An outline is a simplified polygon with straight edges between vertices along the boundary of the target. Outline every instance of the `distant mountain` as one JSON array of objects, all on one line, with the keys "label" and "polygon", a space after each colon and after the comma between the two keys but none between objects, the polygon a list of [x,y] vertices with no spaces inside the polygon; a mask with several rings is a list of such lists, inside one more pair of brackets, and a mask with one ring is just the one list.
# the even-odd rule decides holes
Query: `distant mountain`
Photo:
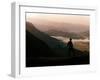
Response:
[{"label": "distant mountain", "polygon": [[88,40],[90,35],[89,31],[84,31],[86,32],[82,32],[79,34],[85,38],[88,38]]},{"label": "distant mountain", "polygon": [[86,39],[84,38],[89,37],[89,31],[76,33],[74,32],[67,32],[69,31],[65,32],[56,30],[49,30],[44,33],[46,33],[51,36],[60,36],[70,38],[70,37],[74,39]]}]

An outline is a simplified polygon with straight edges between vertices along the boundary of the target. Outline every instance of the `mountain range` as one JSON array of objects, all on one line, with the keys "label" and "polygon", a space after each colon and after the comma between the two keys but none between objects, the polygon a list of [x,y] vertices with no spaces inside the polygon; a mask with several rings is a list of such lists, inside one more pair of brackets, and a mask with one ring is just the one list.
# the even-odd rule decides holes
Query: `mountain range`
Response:
[{"label": "mountain range", "polygon": [[76,22],[76,24],[72,22],[68,23],[66,20],[66,22],[64,21],[62,22],[58,21],[57,23],[57,19],[55,22],[55,20],[51,21],[53,20],[43,19],[36,19],[38,18],[34,19],[33,17],[33,19],[29,21],[33,24],[34,24],[37,29],[44,32],[50,30],[55,30],[65,32],[76,32],[74,33],[80,32],[84,32],[88,30],[89,30],[89,25],[83,24],[81,24],[81,21],[78,25]]},{"label": "mountain range", "polygon": [[70,38],[70,37],[74,39],[84,39],[89,38],[89,31],[87,29],[87,31],[75,33],[76,32],[67,32],[69,31],[66,32],[58,30],[49,30],[45,32],[47,34],[51,36],[60,36]]}]

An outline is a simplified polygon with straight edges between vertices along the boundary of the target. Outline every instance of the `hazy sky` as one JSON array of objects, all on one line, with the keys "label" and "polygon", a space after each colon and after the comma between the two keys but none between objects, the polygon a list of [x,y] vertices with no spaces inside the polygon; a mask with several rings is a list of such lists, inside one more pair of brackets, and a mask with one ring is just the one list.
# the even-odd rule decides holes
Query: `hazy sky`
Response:
[{"label": "hazy sky", "polygon": [[27,13],[26,16],[26,21],[28,21],[34,24],[34,26],[38,29],[42,31],[55,30],[60,30],[66,32],[68,31],[73,32],[81,32],[84,31],[82,32],[89,30],[89,23],[90,25],[89,20],[90,22],[89,16],[77,15],[67,15],[53,14],[47,14],[33,13]]}]

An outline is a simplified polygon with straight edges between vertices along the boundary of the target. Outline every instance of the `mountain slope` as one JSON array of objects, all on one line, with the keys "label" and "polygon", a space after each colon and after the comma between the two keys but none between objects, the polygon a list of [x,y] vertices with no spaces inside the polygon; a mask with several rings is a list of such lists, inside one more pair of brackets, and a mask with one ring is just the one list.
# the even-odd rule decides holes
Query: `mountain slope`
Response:
[{"label": "mountain slope", "polygon": [[49,47],[49,46],[39,39],[34,36],[29,32],[26,30],[26,56],[29,57],[48,57],[55,56]]},{"label": "mountain slope", "polygon": [[[28,22],[26,22],[26,30],[30,33],[31,33],[33,37],[35,37],[43,42],[48,46],[49,46],[50,49],[54,51],[52,52],[54,52],[56,56],[66,56],[67,55],[66,52],[67,49],[66,44],[65,44],[62,42],[56,39],[51,37],[48,35],[36,29],[34,25]],[[37,43],[37,42],[36,41],[36,43]],[[33,44],[33,46],[34,46],[34,45]]]},{"label": "mountain slope", "polygon": [[48,66],[57,65],[61,65],[76,64],[88,64],[89,62],[89,55],[87,54],[86,55],[83,53],[87,53],[89,52],[84,52],[74,49],[71,53],[73,55],[70,55],[70,53],[67,47],[66,44],[65,44],[54,38],[53,38],[46,34],[42,32],[37,29],[36,29],[34,25],[28,22],[26,24],[26,67],[42,66],[46,66],[50,65]]},{"label": "mountain slope", "polygon": [[35,27],[32,23],[26,22],[26,30],[27,30],[33,35],[43,41],[52,48],[55,48],[58,44],[58,43],[63,45],[63,43],[56,39],[51,37],[48,35],[42,32],[35,28]]}]

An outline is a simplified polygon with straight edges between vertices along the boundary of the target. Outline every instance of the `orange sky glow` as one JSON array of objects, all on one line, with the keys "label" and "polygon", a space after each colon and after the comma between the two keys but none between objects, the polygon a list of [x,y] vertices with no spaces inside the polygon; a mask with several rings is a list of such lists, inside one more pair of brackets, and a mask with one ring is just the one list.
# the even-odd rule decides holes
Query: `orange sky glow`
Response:
[{"label": "orange sky glow", "polygon": [[89,16],[77,15],[69,15],[65,14],[67,15],[53,14],[47,14],[33,13],[27,13],[26,16],[26,21],[28,21],[35,25],[37,29],[38,28],[40,30],[44,30],[55,29],[64,30],[62,29],[67,30],[68,30],[72,32],[76,32],[81,31],[89,30],[90,18]]}]

